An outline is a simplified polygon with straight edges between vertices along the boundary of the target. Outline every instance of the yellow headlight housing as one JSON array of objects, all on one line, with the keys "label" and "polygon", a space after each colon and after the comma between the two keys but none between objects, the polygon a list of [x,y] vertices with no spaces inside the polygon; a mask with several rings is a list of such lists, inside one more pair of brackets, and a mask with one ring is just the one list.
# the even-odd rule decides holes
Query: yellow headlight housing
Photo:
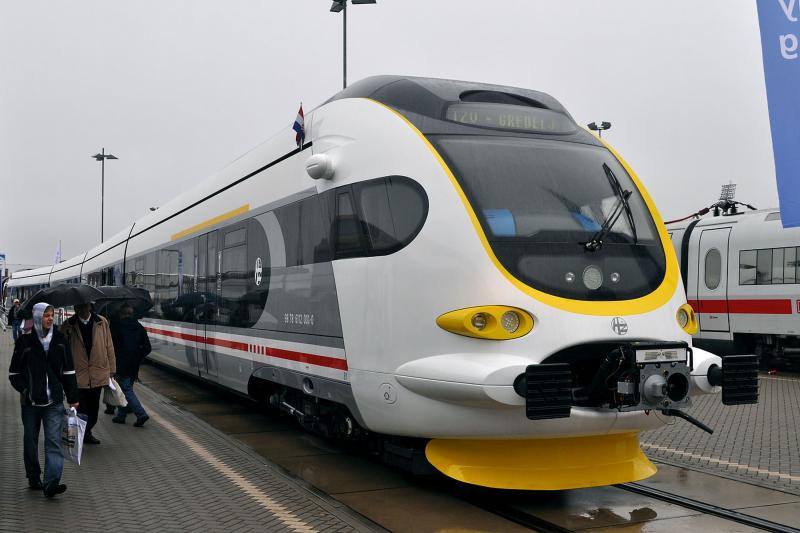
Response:
[{"label": "yellow headlight housing", "polygon": [[698,330],[698,322],[693,308],[688,303],[681,306],[676,313],[676,320],[681,328],[689,334],[692,335],[696,334]]},{"label": "yellow headlight housing", "polygon": [[518,308],[506,306],[478,306],[451,311],[438,317],[436,322],[439,327],[453,333],[470,337],[497,340],[508,340],[524,336],[532,330],[534,325],[534,318],[527,312]]}]

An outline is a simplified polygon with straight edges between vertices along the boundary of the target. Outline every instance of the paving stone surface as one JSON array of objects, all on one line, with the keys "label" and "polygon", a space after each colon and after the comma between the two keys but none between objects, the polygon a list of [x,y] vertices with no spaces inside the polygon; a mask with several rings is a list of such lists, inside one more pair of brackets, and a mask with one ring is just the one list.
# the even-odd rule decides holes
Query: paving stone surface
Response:
[{"label": "paving stone surface", "polygon": [[[81,467],[66,461],[62,481],[68,485],[67,492],[50,500],[43,497],[41,492],[28,490],[22,458],[22,426],[19,413],[19,398],[4,375],[0,387],[0,481],[0,532],[75,531],[108,533],[134,531],[272,532],[291,531],[357,532],[381,530],[340,503],[290,477],[242,444],[212,428],[191,414],[179,410],[162,397],[146,387],[137,387],[137,393],[152,417],[143,428],[133,428],[131,416],[127,425],[112,424],[108,415],[102,414],[94,433],[103,443],[85,448]],[[9,334],[0,334],[0,368],[7,373],[12,347]],[[43,468],[43,446],[40,442],[40,453]]]},{"label": "paving stone surface", "polygon": [[711,435],[682,420],[672,419],[672,425],[642,434],[641,439],[644,451],[651,459],[706,472],[800,495],[800,379],[790,374],[783,376],[762,375],[759,379],[759,403],[754,405],[724,406],[719,395],[708,395],[697,398],[688,413],[713,428],[715,433]]}]

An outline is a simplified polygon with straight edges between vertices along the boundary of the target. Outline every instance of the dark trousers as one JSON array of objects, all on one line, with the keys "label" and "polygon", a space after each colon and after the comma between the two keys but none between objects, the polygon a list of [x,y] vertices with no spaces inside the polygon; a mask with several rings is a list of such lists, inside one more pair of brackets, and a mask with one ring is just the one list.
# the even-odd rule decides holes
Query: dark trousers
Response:
[{"label": "dark trousers", "polygon": [[61,478],[63,467],[63,457],[61,451],[61,431],[63,420],[64,408],[62,402],[54,402],[53,404],[43,407],[27,405],[21,405],[21,413],[24,431],[24,463],[27,477],[39,477],[41,472],[38,450],[39,431],[40,427],[44,426],[45,467],[44,474],[44,484],[53,481],[58,482]]},{"label": "dark trousers", "polygon": [[98,420],[99,407],[102,387],[95,387],[97,388],[82,389],[84,388],[79,389],[79,401],[78,412],[86,415],[87,421],[85,436],[91,435],[92,429],[96,424]]}]

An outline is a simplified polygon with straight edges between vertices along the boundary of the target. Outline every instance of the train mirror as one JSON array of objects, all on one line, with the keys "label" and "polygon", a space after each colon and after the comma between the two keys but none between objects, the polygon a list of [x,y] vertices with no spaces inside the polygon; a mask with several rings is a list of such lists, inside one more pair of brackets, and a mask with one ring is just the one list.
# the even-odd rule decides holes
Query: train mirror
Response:
[{"label": "train mirror", "polygon": [[334,165],[332,159],[327,154],[314,154],[306,161],[306,170],[310,177],[314,179],[324,179],[329,180],[333,178],[334,172]]}]

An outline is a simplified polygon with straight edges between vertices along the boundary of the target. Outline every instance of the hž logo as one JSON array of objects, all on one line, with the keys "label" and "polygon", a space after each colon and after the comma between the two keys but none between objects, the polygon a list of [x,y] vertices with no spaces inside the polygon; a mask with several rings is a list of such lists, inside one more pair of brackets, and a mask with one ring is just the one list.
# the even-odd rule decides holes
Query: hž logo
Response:
[{"label": "h\u017e logo", "polygon": [[628,331],[628,326],[626,322],[623,318],[619,317],[615,317],[612,321],[612,330],[618,335],[625,335]]},{"label": "h\u017e logo", "polygon": [[261,284],[262,280],[262,261],[260,257],[258,257],[255,262],[255,283],[258,287]]}]

